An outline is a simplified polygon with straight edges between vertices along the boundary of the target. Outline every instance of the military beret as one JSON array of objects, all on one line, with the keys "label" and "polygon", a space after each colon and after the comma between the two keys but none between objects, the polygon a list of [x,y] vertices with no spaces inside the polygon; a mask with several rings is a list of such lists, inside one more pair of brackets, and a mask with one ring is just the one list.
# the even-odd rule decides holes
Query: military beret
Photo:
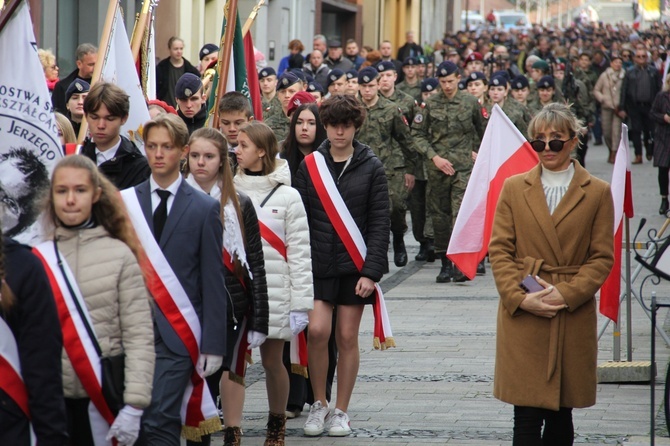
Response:
[{"label": "military beret", "polygon": [[396,71],[396,67],[394,63],[391,61],[384,60],[386,61],[383,61],[379,62],[376,64],[376,68],[379,73],[387,71]]},{"label": "military beret", "polygon": [[299,68],[291,68],[289,71],[298,77],[301,81],[306,83],[307,81],[307,77],[305,73]]},{"label": "military beret", "polygon": [[487,83],[487,79],[484,73],[476,71],[469,74],[465,80],[465,84],[466,86],[472,81],[476,81],[480,80],[484,82],[485,84]]},{"label": "military beret", "polygon": [[510,82],[511,79],[509,74],[508,71],[504,70],[501,70],[494,72],[491,76],[492,79],[495,76],[502,76],[505,78],[506,82]]},{"label": "military beret", "polygon": [[437,78],[427,78],[421,81],[421,92],[431,92],[435,90],[438,86],[439,82],[438,82]]},{"label": "military beret", "polygon": [[202,87],[202,82],[199,76],[192,73],[184,73],[179,79],[175,87],[175,98],[183,100],[183,99],[187,99],[196,94]]},{"label": "military beret", "polygon": [[544,76],[538,81],[537,86],[538,89],[543,88],[543,89],[550,88],[554,88],[555,84],[554,79],[552,76]]},{"label": "military beret", "polygon": [[65,96],[66,102],[70,99],[73,94],[78,94],[85,93],[89,92],[90,88],[90,84],[83,80],[79,79],[75,79],[67,88]]},{"label": "military beret", "polygon": [[542,60],[537,60],[539,61],[534,62],[532,66],[533,69],[545,70],[549,70],[549,65],[546,61]]},{"label": "military beret", "polygon": [[283,90],[301,81],[299,77],[292,72],[288,71],[285,72],[279,77],[276,89],[278,91]]},{"label": "military beret", "polygon": [[348,80],[358,78],[358,71],[354,69],[352,69],[346,72],[347,81]]},{"label": "military beret", "polygon": [[511,81],[511,88],[515,90],[518,90],[529,87],[529,83],[526,77],[522,75],[520,75],[516,77]]},{"label": "military beret", "polygon": [[492,76],[489,82],[489,86],[502,86],[506,87],[507,83],[508,82],[506,77],[501,75],[496,75]]},{"label": "military beret", "polygon": [[259,80],[270,76],[276,76],[277,74],[274,68],[270,67],[266,67],[261,70],[258,75],[259,79]]},{"label": "military beret", "polygon": [[460,78],[459,83],[458,81],[458,86],[459,90],[464,90],[466,89],[466,85],[465,80],[464,78]]},{"label": "military beret", "polygon": [[346,76],[344,72],[342,70],[338,69],[334,69],[328,74],[326,82],[326,88],[328,88],[331,84],[344,76]]},{"label": "military beret", "polygon": [[458,72],[458,66],[452,62],[448,61],[444,61],[438,65],[436,72],[436,77],[445,77]]},{"label": "military beret", "polygon": [[287,116],[291,117],[291,115],[299,106],[303,104],[312,103],[316,102],[315,98],[309,93],[305,91],[299,91],[293,95],[289,101],[287,112]]},{"label": "military beret", "polygon": [[342,47],[341,41],[336,39],[332,39],[327,41],[327,47],[330,48],[337,48]]},{"label": "military beret", "polygon": [[358,76],[358,80],[359,84],[364,85],[370,83],[378,77],[379,73],[374,67],[365,67],[359,72]]},{"label": "military beret", "polygon": [[413,57],[408,57],[404,59],[402,66],[413,66],[418,64],[418,62],[417,58]]},{"label": "military beret", "polygon": [[326,93],[325,92],[321,84],[317,82],[310,82],[307,87],[306,91],[311,92],[319,92],[322,94]]},{"label": "military beret", "polygon": [[565,71],[566,67],[567,66],[563,63],[559,63],[555,65],[555,71]]},{"label": "military beret", "polygon": [[466,57],[465,62],[466,65],[471,62],[476,61],[483,61],[483,57],[481,53],[477,52],[472,52]]},{"label": "military beret", "polygon": [[219,47],[214,44],[210,43],[206,43],[201,49],[199,53],[199,60],[201,60],[208,55],[214,52],[218,52],[219,51]]}]

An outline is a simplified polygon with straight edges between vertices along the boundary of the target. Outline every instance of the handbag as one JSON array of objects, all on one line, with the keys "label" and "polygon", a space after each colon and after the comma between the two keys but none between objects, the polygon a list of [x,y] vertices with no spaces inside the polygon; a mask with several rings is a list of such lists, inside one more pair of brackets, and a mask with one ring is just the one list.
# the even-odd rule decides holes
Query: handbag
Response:
[{"label": "handbag", "polygon": [[102,389],[103,397],[115,417],[124,406],[123,395],[125,387],[125,354],[123,353],[113,356],[103,356],[99,343],[83,311],[65,272],[57,245],[55,237],[53,241],[57,260],[57,262],[70,294],[71,295],[84,326],[100,359]]}]

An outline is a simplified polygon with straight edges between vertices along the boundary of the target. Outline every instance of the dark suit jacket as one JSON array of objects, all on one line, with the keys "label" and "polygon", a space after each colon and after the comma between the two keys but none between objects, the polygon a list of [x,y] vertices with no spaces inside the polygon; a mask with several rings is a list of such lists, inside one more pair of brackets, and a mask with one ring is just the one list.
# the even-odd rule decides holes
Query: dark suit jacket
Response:
[{"label": "dark suit jacket", "polygon": [[[227,293],[225,286],[225,275],[222,257],[222,227],[219,202],[194,189],[183,180],[171,207],[159,244],[165,257],[190,299],[201,323],[202,328],[201,353],[224,356],[226,352]],[[154,315],[157,330],[156,337],[160,336],[171,351],[178,355],[187,356],[188,351],[157,306]],[[135,191],[150,229],[153,233],[153,217],[150,184],[148,180],[135,187]]]}]

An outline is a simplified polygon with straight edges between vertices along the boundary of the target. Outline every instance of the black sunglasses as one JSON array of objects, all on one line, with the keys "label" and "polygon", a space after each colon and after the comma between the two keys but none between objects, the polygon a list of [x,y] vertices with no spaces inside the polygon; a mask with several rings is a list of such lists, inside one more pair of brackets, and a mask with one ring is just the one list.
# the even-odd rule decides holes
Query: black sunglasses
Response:
[{"label": "black sunglasses", "polygon": [[557,139],[546,142],[542,140],[538,140],[530,141],[530,144],[534,151],[539,153],[544,151],[547,144],[548,144],[550,151],[555,152],[559,152],[563,150],[564,145],[572,139],[572,137],[567,140],[563,141]]}]

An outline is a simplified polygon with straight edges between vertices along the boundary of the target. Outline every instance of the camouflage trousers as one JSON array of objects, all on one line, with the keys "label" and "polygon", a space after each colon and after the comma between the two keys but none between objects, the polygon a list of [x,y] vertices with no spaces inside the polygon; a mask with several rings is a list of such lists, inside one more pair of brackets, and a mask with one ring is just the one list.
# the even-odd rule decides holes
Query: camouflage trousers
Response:
[{"label": "camouflage trousers", "polygon": [[406,216],[407,210],[407,204],[408,192],[405,184],[404,171],[400,170],[386,171],[389,192],[390,208],[391,232],[395,234],[404,234],[407,230]]},{"label": "camouflage trousers", "polygon": [[447,250],[456,217],[460,208],[470,175],[471,170],[463,171],[458,171],[453,175],[449,176],[438,170],[432,168],[428,170],[428,185],[430,193],[427,196],[427,207],[432,216],[435,252],[439,253],[443,253]]}]

